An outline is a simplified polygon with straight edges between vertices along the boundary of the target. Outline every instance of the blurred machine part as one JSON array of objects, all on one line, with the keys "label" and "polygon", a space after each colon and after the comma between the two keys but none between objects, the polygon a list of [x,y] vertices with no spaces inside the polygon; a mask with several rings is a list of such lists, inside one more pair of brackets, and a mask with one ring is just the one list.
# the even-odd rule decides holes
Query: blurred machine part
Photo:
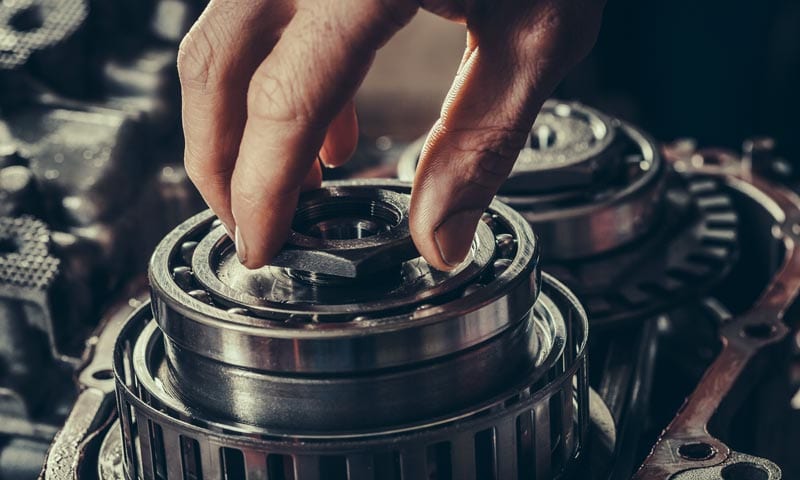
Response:
[{"label": "blurred machine part", "polygon": [[[548,246],[533,238],[523,222],[548,211],[537,204],[516,213],[496,201],[480,223],[469,261],[451,275],[428,270],[409,245],[406,218],[408,186],[387,180],[335,182],[302,198],[288,243],[273,266],[250,272],[239,265],[225,232],[208,212],[192,218],[164,238],[150,264],[152,308],[138,299],[109,310],[89,365],[79,372],[83,390],[49,455],[43,478],[167,478],[519,479],[526,478],[681,479],[735,480],[792,478],[798,467],[791,445],[797,437],[797,326],[792,313],[800,288],[799,236],[800,198],[789,189],[761,178],[750,145],[742,155],[720,150],[699,150],[688,140],[658,148],[636,130],[581,105],[553,101],[533,129],[561,120],[548,109],[566,104],[578,119],[603,119],[613,139],[595,153],[571,144],[559,146],[575,157],[549,156],[543,169],[566,169],[597,162],[581,172],[555,172],[572,183],[586,172],[598,176],[582,184],[590,200],[575,195],[570,203],[545,205],[571,223],[575,204],[593,212],[621,190],[651,189],[646,181],[629,186],[630,172],[658,172],[651,203],[660,220],[615,246],[537,260]],[[589,351],[583,350],[583,314],[577,298],[544,270],[565,273],[581,265],[604,264],[594,275],[628,272],[615,278],[676,275],[652,261],[688,244],[695,247],[697,263],[717,269],[694,278],[696,286],[676,295],[653,289],[653,306],[621,301],[589,317]],[[592,277],[566,277],[573,289],[589,297]],[[519,185],[503,199],[539,199],[538,183],[529,196]],[[617,279],[600,290],[610,296],[622,283]],[[110,407],[115,386],[120,415]],[[553,365],[542,359],[546,351],[558,358]],[[590,367],[588,378],[581,365],[584,352]],[[708,261],[702,248],[720,252]],[[639,155],[638,162],[619,160]]]},{"label": "blurred machine part", "polygon": [[[592,381],[617,421],[617,454],[609,478],[629,478],[642,458],[647,458],[637,478],[780,478],[774,463],[733,453],[730,443],[748,452],[781,459],[791,473],[798,466],[781,452],[782,439],[798,434],[782,427],[782,436],[763,435],[753,442],[752,432],[762,429],[762,420],[757,413],[746,427],[740,412],[752,412],[743,398],[753,397],[760,388],[778,370],[762,363],[775,350],[786,349],[787,329],[796,328],[786,313],[796,300],[798,284],[794,262],[798,198],[790,191],[761,179],[774,170],[769,139],[747,141],[742,155],[720,150],[697,150],[692,141],[678,141],[661,151],[646,136],[633,127],[580,104],[552,101],[546,103],[507,183],[497,196],[519,211],[540,234],[543,251],[543,268],[563,280],[586,306],[592,328],[590,355]],[[412,179],[422,145],[418,140],[401,156],[398,171],[401,178]],[[790,412],[789,394],[775,392],[769,401],[777,411]],[[663,429],[688,394],[686,405],[663,433]],[[785,354],[776,364],[785,366],[795,354]],[[652,452],[640,447],[658,440]],[[784,372],[783,386],[791,381]]]},{"label": "blurred machine part", "polygon": [[[166,237],[156,250],[149,267],[153,302],[134,313],[118,337],[113,360],[120,410],[119,424],[109,429],[99,456],[99,478],[125,479],[121,468],[109,468],[110,459],[124,458],[124,471],[133,478],[285,478],[326,479],[491,478],[496,475],[556,477],[574,469],[588,442],[590,401],[585,368],[586,317],[573,295],[552,277],[540,275],[538,245],[523,218],[499,202],[490,206],[479,229],[469,260],[451,273],[432,271],[413,249],[408,228],[409,186],[379,181],[335,184],[302,196],[288,244],[279,256],[284,267],[270,266],[249,272],[236,259],[232,243],[210,212],[193,217]],[[377,256],[382,264],[351,277],[337,274],[342,266]],[[600,417],[609,417],[601,402],[594,406]]]},{"label": "blurred machine part", "polygon": [[[706,291],[730,269],[738,249],[738,217],[729,194],[720,185],[719,179],[695,173],[686,176],[669,167],[652,141],[636,128],[582,105],[551,100],[545,104],[507,182],[501,189],[498,197],[520,212],[534,228],[545,249],[544,260],[548,269],[566,282],[579,296],[595,326],[664,310],[686,298]],[[412,180],[423,142],[422,138],[405,152],[398,167],[399,177]]]},{"label": "blurred machine part", "polygon": [[[182,168],[175,58],[179,41],[203,5],[201,0],[3,0],[0,11],[0,478],[17,479],[326,479],[649,479],[769,480],[800,477],[796,446],[800,439],[800,335],[795,308],[800,280],[800,205],[791,164],[769,138],[751,138],[740,152],[699,148],[687,140],[659,146],[636,127],[576,102],[548,101],[500,198],[520,213],[494,203],[480,227],[470,262],[452,275],[431,271],[415,254],[403,223],[408,187],[385,179],[338,183],[306,196],[294,225],[296,233],[273,267],[249,273],[234,260],[230,243],[207,212],[178,225],[202,207]],[[402,150],[401,177],[411,178],[421,145],[407,145],[402,136],[415,135],[437,110],[434,104],[447,62],[429,59],[430,76],[418,77],[417,102],[400,102],[393,90],[409,81],[385,55],[368,85],[369,127],[350,166],[324,173],[332,178],[387,175]],[[387,137],[379,129],[386,112],[403,119]],[[152,303],[142,276],[151,253],[161,239],[151,266]],[[460,28],[438,45],[461,49]],[[425,40],[412,26],[407,38]],[[523,217],[540,237],[533,242]]]},{"label": "blurred machine part", "polygon": [[38,476],[49,444],[65,420],[80,390],[72,377],[83,362],[86,343],[103,312],[131,279],[142,274],[149,252],[168,230],[200,208],[201,203],[180,165],[180,138],[178,126],[178,84],[174,68],[178,43],[199,6],[178,1],[95,2],[83,0],[7,0],[0,3],[0,249],[0,463],[0,478],[23,479]]}]

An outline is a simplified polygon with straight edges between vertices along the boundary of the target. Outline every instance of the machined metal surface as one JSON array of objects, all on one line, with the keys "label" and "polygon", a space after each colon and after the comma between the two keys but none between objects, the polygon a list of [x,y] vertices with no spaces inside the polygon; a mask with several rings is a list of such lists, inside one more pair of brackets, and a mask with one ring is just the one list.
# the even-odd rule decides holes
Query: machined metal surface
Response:
[{"label": "machined metal surface", "polygon": [[[549,479],[569,465],[585,438],[585,428],[588,411],[584,356],[586,319],[572,295],[554,280],[546,278],[534,317],[543,324],[563,322],[562,355],[543,369],[530,369],[497,393],[451,413],[408,424],[358,430],[299,434],[286,429],[275,429],[216,421],[172,395],[163,382],[165,357],[160,333],[146,308],[139,311],[120,336],[115,359],[122,426],[129,475],[134,478],[157,478],[157,472],[163,471],[168,479],[184,477],[187,468],[197,468],[212,478],[239,472],[246,478],[265,478],[270,468],[290,469],[297,479],[336,478],[428,478],[434,468],[451,469],[454,478],[526,478],[535,471]],[[362,378],[365,390],[371,380]]]},{"label": "machined metal surface", "polygon": [[[533,227],[543,247],[543,260],[550,271],[578,294],[595,326],[606,326],[660,312],[705,292],[725,276],[735,260],[738,249],[738,219],[734,206],[717,179],[699,174],[677,174],[665,163],[655,145],[646,134],[625,122],[605,116],[581,104],[551,100],[542,109],[532,134],[536,138],[552,134],[550,147],[542,149],[542,140],[531,143],[522,151],[507,182],[498,193],[498,199],[517,209]],[[399,162],[398,173],[401,179],[412,179],[419,158],[421,142],[410,147]],[[576,168],[593,171],[586,185],[571,187],[561,182],[561,175],[575,176]],[[553,185],[552,191],[541,187],[539,183]]]},{"label": "machined metal surface", "polygon": [[[542,243],[548,246],[547,257],[562,260],[582,258],[616,249],[646,235],[658,221],[663,193],[664,164],[652,141],[640,131],[618,120],[609,118],[581,104],[550,100],[542,108],[531,138],[547,135],[543,131],[554,132],[554,143],[546,148],[540,143],[529,143],[520,155],[509,178],[508,184],[500,188],[498,198],[519,211],[534,227]],[[404,180],[413,179],[423,142],[418,142],[409,148],[400,161],[397,175]]]},{"label": "machined metal surface", "polygon": [[[393,244],[409,241],[404,221],[411,187],[396,181],[332,183],[302,198],[293,224],[294,234],[334,243],[305,245],[295,237],[285,249],[295,251],[275,265],[249,272],[237,266],[230,242],[209,212],[196,216],[179,227],[156,248],[150,267],[153,308],[141,308],[120,335],[114,359],[126,470],[131,478],[265,478],[276,469],[295,479],[429,478],[437,474],[461,479],[557,477],[572,467],[587,439],[588,389],[585,367],[586,316],[576,298],[556,280],[539,273],[537,241],[524,219],[497,201],[487,209],[467,260],[451,273],[438,272]],[[384,267],[358,271],[354,278],[336,274],[317,254],[323,249],[357,250],[363,259],[382,252]]]},{"label": "machined metal surface", "polygon": [[[538,288],[538,245],[528,228],[514,212],[496,202],[489,213],[502,217],[494,234],[486,235],[487,225],[476,235],[471,255],[459,269],[445,274],[431,270],[414,259],[404,263],[413,275],[396,276],[396,282],[380,282],[361,289],[331,289],[332,296],[313,298],[308,285],[273,267],[250,273],[242,271],[226,280],[227,268],[215,269],[208,263],[210,258],[231,258],[231,243],[214,224],[210,213],[200,214],[173,231],[156,250],[151,263],[150,276],[157,320],[169,338],[184,347],[235,365],[310,372],[385,368],[434,358],[478,344],[522,319],[535,301]],[[249,295],[248,281],[243,276],[271,286],[259,296]],[[206,255],[203,246],[208,237],[214,240],[218,254]],[[494,244],[511,234],[514,241],[504,250]],[[185,258],[179,254],[182,249],[198,248]],[[332,355],[320,356],[319,348],[329,351]],[[349,357],[347,352],[359,352],[359,358]],[[395,188],[408,190],[408,186],[397,183]],[[299,302],[290,298],[296,290]],[[192,271],[190,265],[198,265],[198,272]],[[229,325],[237,325],[236,329],[224,329]]]},{"label": "machined metal surface", "polygon": [[24,64],[32,54],[68,40],[83,23],[87,16],[89,8],[85,0],[17,0],[0,3],[0,69],[14,69]]},{"label": "machined metal surface", "polygon": [[544,254],[546,268],[576,291],[588,311],[593,324],[598,327],[607,327],[623,321],[661,313],[675,306],[697,298],[708,291],[729,273],[738,256],[740,240],[740,220],[731,196],[718,177],[696,173],[672,174],[666,183],[666,188],[659,222],[648,235],[626,248],[585,259],[570,261],[547,261]]},{"label": "machined metal surface", "polygon": [[[385,189],[344,186],[318,189],[302,194],[287,241],[281,251],[271,260],[270,265],[289,268],[303,279],[303,273],[316,275],[318,284],[320,275],[327,276],[329,282],[334,280],[329,277],[355,278],[377,273],[402,264],[419,256],[412,242],[408,222],[409,195]],[[228,265],[232,263],[229,256]]]},{"label": "machined metal surface", "polygon": [[[759,144],[747,145],[744,157],[718,150],[697,152],[684,143],[667,148],[654,180],[644,181],[648,163],[634,165],[652,143],[635,141],[638,130],[579,105],[561,103],[560,111],[544,110],[521,157],[531,156],[500,193],[524,212],[552,209],[567,220],[580,204],[601,207],[628,187],[657,204],[644,214],[649,225],[628,242],[584,256],[551,257],[553,237],[540,241],[525,233],[528,222],[497,202],[486,212],[475,236],[469,260],[450,273],[436,272],[412,252],[406,225],[409,186],[398,182],[369,180],[334,183],[304,195],[292,226],[293,236],[276,265],[255,270],[242,267],[221,225],[207,212],[188,221],[164,239],[151,263],[152,307],[142,306],[128,321],[121,318],[138,303],[124,301],[112,308],[77,371],[79,394],[63,429],[53,444],[41,477],[48,480],[233,479],[488,479],[695,480],[739,480],[793,478],[792,452],[778,446],[793,424],[791,398],[796,392],[796,371],[780,359],[797,359],[796,322],[791,323],[798,293],[794,250],[800,238],[800,199],[758,176]],[[16,390],[1,388],[0,468],[3,477],[32,469],[56,427],[27,421]],[[23,148],[0,151],[0,186],[7,184],[7,215],[33,214],[30,191],[83,179],[82,175],[45,179],[49,148],[31,151],[36,136],[27,131]],[[102,210],[104,167],[68,211],[69,225],[95,225]],[[51,229],[51,252],[68,274],[84,257],[67,256],[68,235]],[[590,352],[583,350],[586,316],[577,301],[584,305],[594,327]],[[3,360],[24,349],[9,335]],[[170,167],[161,171],[158,182],[183,175]],[[148,209],[177,219],[186,210]],[[169,208],[183,201],[185,189],[177,188]],[[26,437],[6,437],[24,424]],[[136,229],[158,229],[143,219]],[[786,396],[785,375],[795,374]],[[151,250],[140,244],[138,259]]]},{"label": "machined metal surface", "polygon": [[773,233],[784,249],[780,266],[754,305],[726,321],[719,330],[721,350],[677,415],[666,428],[635,476],[634,480],[677,479],[685,480],[738,479],[755,478],[773,480],[782,478],[780,469],[768,460],[739,453],[708,432],[711,421],[724,423],[732,421],[725,402],[727,398],[740,398],[752,389],[764,365],[758,360],[789,334],[786,315],[800,295],[800,253],[797,249],[800,217],[800,197],[787,189],[764,181],[731,157],[719,151],[699,151],[680,149],[667,149],[670,159],[680,171],[696,170],[717,175],[742,196],[753,199],[771,219]]},{"label": "machined metal surface", "polygon": [[[372,407],[392,400],[394,423],[435,415],[489,394],[521,368],[538,364],[551,356],[553,331],[539,332],[529,316],[539,290],[537,242],[526,223],[505,206],[495,202],[487,213],[487,220],[477,232],[470,256],[459,268],[447,273],[434,271],[420,257],[397,256],[391,272],[357,277],[358,284],[313,284],[286,271],[285,264],[301,270],[308,268],[305,259],[248,272],[237,261],[230,241],[208,212],[194,217],[165,238],[152,257],[150,272],[156,320],[166,336],[166,351],[170,371],[169,384],[179,394],[230,420],[326,430],[388,421],[368,414]],[[408,197],[409,186],[398,183],[370,185],[330,186],[326,197],[335,205],[337,193],[369,206],[375,195]],[[371,248],[385,254],[397,240],[390,229],[386,235],[375,234]],[[329,217],[317,220],[329,226],[338,219],[350,226],[353,219],[340,217],[341,209],[332,209]],[[362,238],[339,239],[340,244],[357,244],[364,251]],[[259,394],[233,401],[242,390]],[[321,394],[343,395],[336,401],[323,400]],[[364,375],[372,379],[372,389],[363,390]],[[272,399],[270,409],[262,408],[265,399]],[[324,374],[337,374],[337,378],[319,377]],[[408,389],[412,384],[429,388]],[[278,401],[287,396],[292,402]]]},{"label": "machined metal surface", "polygon": [[143,278],[132,281],[123,294],[122,299],[110,308],[99,329],[87,342],[87,360],[78,371],[77,380],[81,390],[73,408],[63,427],[54,440],[43,467],[41,478],[46,479],[71,480],[79,480],[87,477],[92,466],[87,464],[86,458],[95,458],[91,453],[96,447],[92,444],[104,434],[114,417],[114,396],[115,385],[112,367],[113,350],[118,336],[130,315],[138,309],[146,299]]}]

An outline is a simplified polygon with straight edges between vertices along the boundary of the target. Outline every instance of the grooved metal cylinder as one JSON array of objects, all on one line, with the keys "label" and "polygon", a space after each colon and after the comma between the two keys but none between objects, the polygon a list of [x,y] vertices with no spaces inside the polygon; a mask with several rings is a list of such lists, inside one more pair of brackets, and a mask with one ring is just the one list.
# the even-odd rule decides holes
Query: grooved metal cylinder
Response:
[{"label": "grooved metal cylinder", "polygon": [[[533,225],[543,244],[547,245],[548,259],[574,260],[611,251],[644,237],[659,220],[664,191],[665,164],[653,142],[642,132],[619,120],[608,117],[581,103],[550,100],[545,103],[508,179],[498,191],[498,198],[517,210]],[[424,139],[409,147],[399,162],[398,175],[403,180],[413,180]]]},{"label": "grooved metal cylinder", "polygon": [[579,303],[561,283],[539,271],[538,244],[526,221],[505,205],[494,201],[483,217],[467,259],[452,272],[435,272],[413,250],[407,228],[409,186],[398,181],[333,183],[301,197],[290,239],[277,264],[250,271],[239,265],[229,239],[209,212],[193,217],[166,237],[153,255],[150,268],[153,308],[143,307],[131,318],[118,339],[114,359],[120,428],[106,438],[104,452],[123,451],[126,478],[133,479],[409,479],[558,479],[574,465],[586,440],[589,408],[585,352],[588,319]]},{"label": "grooved metal cylinder", "polygon": [[[517,210],[532,226],[544,246],[546,269],[575,291],[584,305],[595,328],[664,311],[707,290],[732,267],[738,252],[738,215],[730,197],[718,179],[696,172],[680,171],[664,160],[658,148],[646,134],[628,123],[602,114],[580,103],[549,100],[543,106],[509,177],[499,189],[497,198]],[[405,180],[413,179],[422,151],[423,139],[409,147],[400,159],[397,176]]]}]

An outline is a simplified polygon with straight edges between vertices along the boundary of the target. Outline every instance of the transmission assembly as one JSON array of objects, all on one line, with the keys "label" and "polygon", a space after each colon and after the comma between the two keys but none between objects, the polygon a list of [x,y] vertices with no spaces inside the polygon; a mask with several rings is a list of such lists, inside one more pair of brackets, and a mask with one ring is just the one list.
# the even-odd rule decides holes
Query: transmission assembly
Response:
[{"label": "transmission assembly", "polygon": [[82,0],[8,0],[0,3],[0,479],[89,480],[771,480],[800,478],[800,329],[796,310],[800,281],[800,189],[766,137],[748,140],[741,152],[698,148],[691,139],[659,144],[636,126],[577,102],[546,101],[509,178],[479,223],[468,258],[452,272],[436,271],[419,256],[409,235],[410,187],[424,141],[362,137],[354,159],[344,169],[325,169],[323,188],[302,193],[285,246],[267,267],[249,271],[238,262],[231,240],[191,186],[182,167],[176,65],[177,44],[204,4],[193,0],[120,0],[108,5]]},{"label": "transmission assembly", "polygon": [[[200,212],[165,235],[149,261],[150,299],[140,293],[111,308],[90,344],[89,362],[79,369],[80,396],[50,451],[41,477],[47,479],[504,479],[781,479],[796,464],[783,444],[792,434],[797,332],[787,317],[800,289],[800,258],[794,244],[800,239],[800,199],[789,189],[766,181],[754,172],[755,155],[697,149],[687,140],[659,148],[636,128],[579,104],[548,101],[511,178],[479,223],[468,258],[451,273],[434,270],[415,251],[408,228],[409,184],[396,180],[359,179],[331,182],[301,196],[287,243],[269,266],[249,271],[238,262],[232,242],[211,212]],[[419,154],[419,142],[410,145],[400,161],[400,177],[411,177]]]},{"label": "transmission assembly", "polygon": [[[483,478],[561,474],[578,456],[587,436],[589,401],[585,365],[586,317],[574,296],[553,278],[540,275],[538,245],[528,225],[515,212],[498,202],[492,204],[477,232],[469,259],[451,273],[433,271],[413,250],[408,227],[409,188],[397,182],[334,184],[302,196],[288,244],[278,256],[278,264],[250,272],[239,264],[231,242],[210,213],[202,213],[175,229],[157,248],[150,266],[153,307],[142,306],[120,333],[113,358],[122,430],[112,429],[103,453],[110,456],[123,449],[125,469],[131,478],[431,478]],[[122,471],[108,471],[107,478],[124,478]]]}]

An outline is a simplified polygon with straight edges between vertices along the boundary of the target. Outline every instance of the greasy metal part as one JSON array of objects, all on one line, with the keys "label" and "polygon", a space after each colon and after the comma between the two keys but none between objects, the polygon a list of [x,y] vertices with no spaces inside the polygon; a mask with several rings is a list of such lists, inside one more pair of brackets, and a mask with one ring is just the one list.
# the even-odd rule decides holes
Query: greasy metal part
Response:
[{"label": "greasy metal part", "polygon": [[[589,389],[589,414],[591,425],[589,430],[586,456],[571,473],[572,477],[595,480],[607,479],[606,473],[612,460],[616,442],[616,428],[609,411],[597,393]],[[124,469],[124,449],[121,431],[118,422],[113,424],[103,440],[97,463],[97,475],[100,480],[127,480]],[[268,456],[267,474],[290,480],[294,474],[294,464],[285,461],[278,462],[274,456],[271,463]],[[386,470],[375,469],[375,480],[381,480],[392,477],[378,477],[382,474],[387,475]],[[435,460],[437,471],[439,464],[444,461],[439,455]],[[383,458],[392,457],[392,454],[384,454]],[[277,465],[284,466],[282,471]]]},{"label": "greasy metal part", "polygon": [[586,188],[608,176],[615,168],[616,157],[610,148],[616,139],[617,132],[609,118],[599,112],[579,103],[560,103],[548,102],[541,110],[513,169],[500,191],[501,195],[518,193],[529,194],[536,192],[563,192],[571,189]]},{"label": "greasy metal part", "polygon": [[765,181],[748,170],[733,156],[720,151],[699,151],[667,148],[666,152],[678,171],[694,171],[716,175],[730,188],[758,203],[772,219],[772,233],[784,248],[780,269],[772,278],[756,303],[747,310],[727,321],[720,330],[722,349],[680,411],[667,428],[635,476],[635,480],[674,479],[761,478],[770,480],[781,478],[779,469],[767,460],[741,456],[718,439],[709,434],[708,425],[721,413],[723,399],[736,397],[751,388],[757,376],[757,356],[784,339],[788,332],[784,319],[788,309],[795,303],[800,293],[800,251],[796,248],[800,237],[800,198],[789,190]]},{"label": "greasy metal part", "polygon": [[739,216],[729,195],[717,177],[696,174],[672,174],[666,183],[664,203],[659,223],[648,235],[629,247],[605,254],[576,261],[546,262],[548,270],[566,283],[578,294],[590,315],[593,325],[600,327],[610,327],[621,321],[641,318],[663,312],[690,299],[699,297],[726,276],[737,258],[739,247]]},{"label": "greasy metal part", "polygon": [[149,154],[142,143],[142,122],[124,111],[72,105],[68,104],[38,105],[10,111],[3,116],[4,125],[13,138],[10,142],[25,152],[30,168],[41,187],[41,195],[57,197],[50,201],[60,201],[69,226],[85,227],[119,213],[124,208],[132,203],[146,177],[147,172],[142,163],[142,158]]},{"label": "greasy metal part", "polygon": [[[563,140],[555,142],[552,156],[549,149],[525,148],[509,177],[511,188],[502,187],[497,197],[520,212],[533,226],[542,243],[548,246],[547,258],[561,260],[578,259],[610,251],[634,241],[647,234],[660,219],[665,169],[661,158],[652,141],[640,131],[616,119],[610,119],[581,104],[550,100],[542,108],[534,132],[547,129]],[[412,180],[423,144],[419,142],[410,147],[400,160],[398,175],[401,179]],[[585,170],[582,181],[574,179],[580,170]]]},{"label": "greasy metal part", "polygon": [[[77,360],[65,355],[59,342],[58,325],[53,319],[51,306],[56,296],[54,289],[60,270],[60,260],[50,253],[50,231],[44,223],[31,217],[20,217],[16,218],[0,217],[0,299],[12,308],[18,308],[29,323],[43,332],[48,340],[48,344],[53,358],[75,364]],[[14,335],[11,331],[4,335]],[[10,314],[3,316],[8,319]]]},{"label": "greasy metal part", "polygon": [[270,265],[289,268],[294,271],[311,272],[316,275],[363,279],[367,276],[377,274],[419,256],[411,239],[408,221],[409,196],[389,190],[354,187],[332,187],[325,189],[316,189],[301,195],[285,247],[271,260]]},{"label": "greasy metal part", "polygon": [[76,32],[86,19],[88,12],[88,6],[86,0],[17,0],[0,2],[0,69],[14,69],[24,65],[31,55],[66,41]]},{"label": "greasy metal part", "polygon": [[712,466],[682,471],[672,476],[669,480],[715,480],[719,479],[726,480],[774,480],[782,478],[780,469],[773,463],[762,458],[736,452],[732,452],[723,462]]},{"label": "greasy metal part", "polygon": [[[272,265],[251,273],[239,265],[230,241],[208,212],[192,218],[165,238],[152,257],[150,274],[156,320],[166,335],[165,349],[170,376],[164,383],[187,401],[230,421],[322,431],[402,423],[447,413],[493,393],[521,370],[540,367],[558,351],[560,332],[540,328],[529,316],[539,290],[538,246],[527,224],[507,207],[494,202],[475,238],[471,255],[453,272],[435,272],[420,257],[410,258],[396,247],[410,241],[401,227],[405,213],[399,206],[384,235],[336,240],[339,251],[356,250],[364,259],[379,255],[395,264],[388,274],[357,285],[308,284]],[[307,231],[323,225],[330,230],[350,229],[354,222],[373,221],[364,214],[354,218],[350,212],[377,212],[376,200],[407,206],[410,186],[387,182],[373,185],[328,186],[302,201],[295,219],[295,230]],[[308,246],[300,253],[318,259]],[[291,267],[314,265],[297,260]],[[342,200],[353,204],[343,208]]]},{"label": "greasy metal part", "polygon": [[[413,269],[426,268],[423,272],[400,284],[376,284],[370,289],[335,289],[304,298],[310,288],[270,266],[255,279],[271,286],[257,302],[248,302],[247,289],[238,287],[236,282],[217,278],[208,260],[225,255],[231,249],[230,240],[221,239],[221,228],[213,226],[213,216],[207,212],[190,219],[167,236],[152,257],[150,275],[157,320],[171,342],[183,348],[226,363],[246,367],[303,372],[367,371],[437,358],[481,343],[521,320],[536,299],[539,278],[531,273],[538,269],[538,245],[528,227],[511,209],[495,201],[488,212],[498,217],[495,236],[512,235],[514,241],[505,249],[498,248],[496,257],[486,253],[495,251],[495,237],[486,245],[481,234],[476,235],[472,253],[460,268],[448,273],[433,271],[411,259]],[[214,239],[217,254],[207,255],[202,247],[206,236]],[[225,284],[236,295],[217,295]],[[409,186],[395,182],[396,190],[408,192]],[[300,296],[300,301],[292,301],[295,290]],[[383,182],[379,188],[389,188],[390,182]],[[220,280],[209,287],[212,277]],[[488,275],[485,280],[478,280],[479,275]],[[204,265],[209,271],[199,271]]]},{"label": "greasy metal part", "polygon": [[[395,268],[383,268],[390,280],[358,285],[310,284],[274,266],[250,274],[232,267],[231,245],[210,213],[200,214],[180,226],[157,247],[149,267],[153,306],[140,308],[120,334],[113,358],[125,470],[131,479],[263,478],[280,470],[287,478],[416,479],[438,475],[462,479],[556,478],[577,467],[576,460],[588,440],[589,408],[585,350],[588,321],[578,301],[563,285],[539,272],[537,243],[527,223],[509,208],[495,201],[487,210],[468,259],[454,272],[437,272],[423,267],[420,259],[394,255]],[[317,229],[349,233],[338,241],[361,243],[357,233],[374,218],[341,214],[340,196],[375,210],[375,198],[406,205],[411,187],[396,181],[326,185],[324,193],[311,193],[312,203],[302,203],[293,228],[305,233]],[[103,450],[112,460],[100,462],[100,474],[116,475],[113,438]],[[253,305],[219,293],[222,286],[259,298]],[[397,227],[403,216],[395,216],[384,231]],[[371,248],[396,241],[389,235]],[[310,204],[318,215],[303,214]]]},{"label": "greasy metal part", "polygon": [[106,317],[98,329],[97,333],[87,340],[85,357],[86,361],[78,372],[77,378],[81,391],[63,427],[56,437],[48,453],[40,478],[42,480],[78,480],[86,478],[86,470],[91,468],[91,452],[93,445],[113,418],[114,392],[114,380],[112,366],[112,354],[117,337],[131,314],[143,304],[147,295],[143,282],[140,278],[131,282],[123,299],[110,308]]},{"label": "greasy metal part", "polygon": [[[585,441],[588,411],[585,361],[586,319],[574,297],[560,284],[545,275],[542,292],[533,317],[541,324],[564,322],[563,355],[554,355],[559,361],[543,363],[543,370],[532,368],[495,394],[448,414],[406,424],[357,431],[347,430],[301,434],[286,430],[215,421],[170,394],[157,379],[165,374],[159,366],[164,354],[158,349],[160,333],[146,308],[140,309],[122,333],[115,354],[115,374],[117,378],[126,463],[131,478],[151,479],[163,474],[168,480],[202,472],[204,478],[264,478],[272,468],[293,469],[293,478],[308,480],[327,478],[368,479],[376,478],[425,479],[439,469],[452,472],[452,478],[527,478],[535,472],[540,478],[553,478],[570,465]],[[138,346],[152,335],[157,335],[150,351]],[[364,394],[370,380],[364,378]]]},{"label": "greasy metal part", "polygon": [[[131,277],[142,274],[153,246],[175,225],[200,209],[202,202],[187,178],[177,182],[184,167],[162,168],[181,161],[182,140],[178,121],[179,99],[175,62],[180,32],[200,7],[194,0],[116,0],[112,2],[88,2],[84,0],[0,0],[0,213],[5,221],[44,226],[47,239],[35,234],[19,240],[17,252],[11,252],[13,242],[7,242],[0,255],[5,261],[0,318],[0,478],[14,480],[32,479],[41,468],[43,453],[65,421],[79,393],[74,380],[83,346],[108,304]],[[26,283],[55,266],[55,278],[40,289]],[[79,403],[82,415],[92,415],[86,405],[94,395],[86,393]],[[31,248],[43,244],[47,255],[31,254]]]},{"label": "greasy metal part", "polygon": [[[738,247],[738,217],[729,197],[716,179],[695,174],[679,176],[666,164],[648,136],[629,124],[603,116],[580,104],[551,100],[546,103],[537,121],[540,129],[549,129],[562,143],[555,142],[548,154],[562,160],[551,159],[538,149],[525,148],[512,172],[514,189],[501,188],[497,198],[518,210],[533,227],[544,249],[543,259],[547,269],[579,295],[594,326],[611,326],[619,322],[661,313],[673,306],[702,294],[726,275],[736,258]],[[577,188],[567,188],[559,183],[559,175],[573,175],[578,165],[595,165],[595,174],[590,184]],[[413,178],[421,148],[421,142],[410,147],[399,162],[398,175],[405,180]],[[554,192],[537,187],[533,180],[560,186]],[[558,134],[568,126],[575,134]],[[593,137],[580,132],[601,132]],[[527,182],[532,186],[527,191],[523,187]]]},{"label": "greasy metal part", "polygon": [[610,125],[617,130],[618,144],[608,147],[609,151],[595,161],[607,163],[614,170],[605,179],[575,192],[539,195],[534,192],[527,194],[501,194],[499,198],[521,212],[537,231],[543,244],[552,245],[551,258],[559,260],[578,259],[610,251],[635,241],[650,232],[660,218],[662,209],[665,171],[663,162],[652,141],[641,132],[618,120],[612,120]]},{"label": "greasy metal part", "polygon": [[627,331],[610,333],[611,339],[605,358],[598,393],[609,407],[617,427],[616,448],[613,454],[614,461],[607,479],[612,480],[628,479],[638,465],[637,452],[646,422],[653,382],[658,345],[657,324],[661,318],[656,317],[645,320],[638,326],[633,326]]}]

